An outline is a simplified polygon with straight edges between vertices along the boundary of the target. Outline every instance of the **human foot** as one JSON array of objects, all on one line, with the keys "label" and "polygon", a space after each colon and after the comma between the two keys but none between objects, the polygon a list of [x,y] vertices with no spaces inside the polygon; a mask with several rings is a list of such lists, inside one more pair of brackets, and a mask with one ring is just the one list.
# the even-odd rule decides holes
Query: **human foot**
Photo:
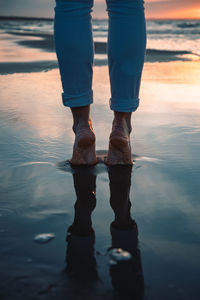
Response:
[{"label": "human foot", "polygon": [[107,157],[106,162],[109,165],[132,165],[131,147],[130,142],[130,138],[131,126],[128,124],[126,119],[123,118],[119,120],[114,120],[113,123],[112,131],[110,135],[109,144],[109,148]]},{"label": "human foot", "polygon": [[95,135],[93,131],[92,124],[90,116],[90,107],[89,105],[87,106],[70,108],[73,116],[74,125],[73,126],[73,130],[75,134],[75,139],[73,149],[72,159],[70,161],[71,164],[78,165],[93,165],[97,163],[96,153],[95,148]]},{"label": "human foot", "polygon": [[96,153],[95,148],[95,135],[92,128],[91,122],[90,121],[88,125],[84,124],[84,125],[77,124],[76,126],[72,126],[75,134],[75,139],[73,149],[72,159],[70,161],[71,164],[76,165],[93,165],[97,163]]}]

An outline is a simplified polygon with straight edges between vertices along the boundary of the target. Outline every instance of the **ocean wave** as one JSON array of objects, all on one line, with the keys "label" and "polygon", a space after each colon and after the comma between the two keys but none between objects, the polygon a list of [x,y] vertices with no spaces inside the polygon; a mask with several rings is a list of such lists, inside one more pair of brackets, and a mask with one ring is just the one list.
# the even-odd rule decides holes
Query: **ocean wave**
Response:
[{"label": "ocean wave", "polygon": [[179,55],[190,54],[194,54],[190,51],[180,50],[169,50],[153,49],[147,49],[146,52],[148,55],[153,55],[151,54],[158,55]]},{"label": "ocean wave", "polygon": [[[167,34],[169,38],[173,38],[176,35],[184,35],[186,36],[191,35],[196,36],[200,34],[199,29],[200,25],[200,21],[190,21],[184,22],[176,21],[159,21],[157,20],[153,21],[147,20],[147,33],[149,36],[154,35],[162,36]],[[14,30],[22,32],[32,31],[39,32],[43,33],[44,32],[53,34],[53,20],[34,20],[30,19],[22,20],[8,20],[2,19],[2,21],[0,17],[0,29],[5,30]],[[93,30],[94,34],[107,34],[108,29],[108,25],[107,21],[103,20],[93,20]]]},{"label": "ocean wave", "polygon": [[193,23],[184,22],[176,25],[176,26],[180,28],[196,28],[200,27],[200,21],[198,24],[197,22]]},{"label": "ocean wave", "polygon": [[192,29],[194,30],[189,29],[191,30],[185,30],[181,29],[177,30],[178,29],[174,30],[162,30],[162,31],[157,29],[153,29],[149,30],[147,27],[147,34],[150,35],[164,36],[165,35],[169,36],[169,38],[174,38],[174,36],[179,35],[179,36],[184,34],[184,36],[189,36],[187,35],[196,36],[194,35],[200,36],[200,32],[197,30]]},{"label": "ocean wave", "polygon": [[[198,57],[195,58],[199,59],[200,49],[199,50],[200,33],[199,29],[200,21],[191,20],[186,22],[176,20],[172,21],[149,21],[148,19],[147,24],[148,51],[147,49],[148,59],[151,57],[156,61],[156,57],[163,61],[165,56],[169,59],[179,58],[188,55],[194,55],[198,52]],[[22,20],[0,20],[0,28],[3,33],[14,35],[24,36],[24,39],[15,39],[15,43],[22,46],[41,49],[48,52],[54,52],[53,24],[53,20],[34,20],[30,19]],[[95,53],[100,54],[106,54],[107,30],[107,20],[93,20],[93,29],[95,48]],[[38,37],[41,39],[29,38],[32,37]]]}]

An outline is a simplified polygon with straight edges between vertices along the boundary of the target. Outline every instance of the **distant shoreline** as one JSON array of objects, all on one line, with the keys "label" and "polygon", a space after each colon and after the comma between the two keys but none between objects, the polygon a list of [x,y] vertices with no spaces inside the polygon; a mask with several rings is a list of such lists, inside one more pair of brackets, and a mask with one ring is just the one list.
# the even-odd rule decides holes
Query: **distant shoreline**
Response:
[{"label": "distant shoreline", "polygon": [[39,20],[37,21],[41,20],[48,21],[53,21],[53,18],[49,18],[35,17],[29,17],[13,16],[0,16],[0,20],[4,20],[2,19],[9,20]]},{"label": "distant shoreline", "polygon": [[[52,21],[55,19],[53,18],[35,17],[16,16],[15,16],[0,16],[0,20],[26,20],[45,21]],[[160,21],[188,21],[199,20],[200,22],[200,18],[146,18],[146,20],[151,21],[157,20]],[[93,20],[108,20],[108,18],[93,18]]]}]

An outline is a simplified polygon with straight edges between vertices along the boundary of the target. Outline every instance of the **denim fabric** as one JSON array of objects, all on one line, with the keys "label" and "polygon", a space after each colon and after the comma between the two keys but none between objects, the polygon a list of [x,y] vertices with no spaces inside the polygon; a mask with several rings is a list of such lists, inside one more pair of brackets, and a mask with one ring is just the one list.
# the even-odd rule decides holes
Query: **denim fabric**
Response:
[{"label": "denim fabric", "polygon": [[[121,112],[132,112],[136,110],[139,104],[139,92],[146,47],[146,27],[144,11],[144,0],[106,0],[108,17],[108,41],[107,50],[111,92],[110,109]],[[55,8],[54,29],[54,38],[63,89],[62,97],[64,106],[75,107],[90,105],[93,101],[92,78],[93,77],[94,47],[92,29],[92,21],[91,14],[94,4],[93,0],[57,0]]]}]

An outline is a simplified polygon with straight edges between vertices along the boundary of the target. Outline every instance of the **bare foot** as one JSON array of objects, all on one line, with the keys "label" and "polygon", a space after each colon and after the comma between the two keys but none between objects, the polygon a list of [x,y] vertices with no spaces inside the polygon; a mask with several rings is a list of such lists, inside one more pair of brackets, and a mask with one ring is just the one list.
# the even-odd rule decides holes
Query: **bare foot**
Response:
[{"label": "bare foot", "polygon": [[112,131],[110,135],[109,146],[108,154],[106,162],[109,165],[131,165],[133,164],[131,152],[130,137],[130,129],[129,129],[125,120],[121,120],[119,123],[115,122],[113,122],[113,126]]},{"label": "bare foot", "polygon": [[73,149],[73,153],[72,158],[70,161],[71,164],[76,165],[93,165],[97,163],[96,153],[95,148],[95,135],[92,128],[91,124],[87,125],[89,126],[82,126],[78,125],[74,127],[73,128],[75,135],[75,139]]}]

